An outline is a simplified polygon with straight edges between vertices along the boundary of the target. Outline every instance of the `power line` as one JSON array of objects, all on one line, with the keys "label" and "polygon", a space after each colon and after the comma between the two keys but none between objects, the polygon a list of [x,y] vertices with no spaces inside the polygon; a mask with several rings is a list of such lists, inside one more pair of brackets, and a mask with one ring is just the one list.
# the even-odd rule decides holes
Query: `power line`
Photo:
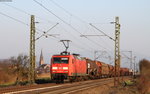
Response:
[{"label": "power line", "polygon": [[[5,3],[3,3],[3,4],[16,10],[30,16],[31,14],[23,10],[18,8]],[[19,20],[9,16],[5,14],[4,16],[8,17],[16,21],[18,21],[28,26],[30,25],[28,24],[27,24]],[[60,40],[56,37],[55,36],[55,35],[50,34],[46,34],[46,38],[49,36],[53,37],[58,40]],[[46,19],[42,18],[38,16],[35,17],[49,22],[53,22]],[[39,29],[35,27],[37,31],[43,32],[45,36],[45,32],[44,31]],[[46,31],[46,33],[50,31],[52,28],[53,30],[53,27],[49,29]],[[36,33],[40,34],[37,32],[36,32]],[[4,14],[4,13],[3,12],[3,14]],[[57,24],[58,24],[58,23],[57,22]],[[43,37],[43,34],[42,35]],[[38,36],[38,38],[39,38],[39,37]]]},{"label": "power line", "polygon": [[45,34],[43,34],[36,39],[34,40],[38,40],[39,39],[46,34],[55,27],[60,23],[58,23],[52,27],[45,32],[43,33]]},{"label": "power line", "polygon": [[[76,18],[78,20],[83,23],[87,24],[89,23],[79,17],[73,14],[60,5],[53,0],[48,0],[50,1],[58,7],[64,11],[72,17]],[[87,26],[84,27],[89,28]],[[71,22],[70,21],[70,23],[71,23]],[[87,30],[86,29],[86,31],[87,31]]]},{"label": "power line", "polygon": [[123,55],[128,59],[130,59],[128,56],[123,53],[121,54]]},{"label": "power line", "polygon": [[[54,13],[47,8],[42,4],[39,2],[35,0],[32,0],[35,2],[46,10],[57,18],[70,27],[81,35],[82,35],[78,30],[68,23],[62,19]],[[98,44],[86,37],[84,38],[86,38],[91,41],[91,42],[96,44],[102,47],[103,49],[104,47]],[[106,49],[106,48],[105,47],[105,49]]]},{"label": "power line", "polygon": [[110,39],[114,41],[116,40],[114,39],[105,33],[101,30],[96,27],[90,23],[90,25],[100,32],[105,36],[106,36]]},{"label": "power line", "polygon": [[[14,20],[25,25],[29,26],[29,24],[24,23],[24,22],[12,17],[0,12],[1,15],[5,16]],[[22,10],[15,7],[11,6],[7,4],[5,4],[15,9],[28,15],[30,15],[30,14]],[[77,30],[66,22],[64,21],[67,25],[71,26],[76,32]],[[39,28],[35,28],[39,31],[43,31],[42,32],[44,31],[37,29]],[[96,43],[93,41],[87,38],[89,40],[95,43],[96,44],[98,43]],[[77,32],[81,34],[79,31]],[[57,15],[56,14],[56,16],[57,16]],[[62,21],[63,21],[63,20],[62,19]],[[100,46],[101,46],[102,45],[100,45]],[[103,46],[103,48],[104,48],[104,47]],[[99,44],[98,44],[98,45],[99,45]]]},{"label": "power line", "polygon": [[113,38],[109,36],[101,30],[96,27],[90,23],[90,25],[96,29],[103,34],[112,40],[115,41],[115,39],[113,39]]},{"label": "power line", "polygon": [[64,11],[71,16],[73,16],[79,20],[80,21],[84,23],[88,23],[77,16],[75,15],[74,15],[70,12],[64,8],[54,1],[52,0],[48,0],[50,1],[58,7]]},{"label": "power line", "polygon": [[[15,9],[19,11],[28,15],[31,15],[25,11],[20,9],[13,6],[11,6],[7,4],[4,4]],[[12,19],[25,25],[29,26],[29,25],[19,20],[14,18],[2,13],[2,15],[6,16]],[[81,34],[78,30],[63,20],[62,21],[68,25],[73,29],[79,33]],[[87,39],[91,41],[91,42],[96,44],[102,47],[101,45],[100,45],[97,43],[93,41],[86,37]],[[43,33],[43,31],[36,28],[38,31],[42,31]],[[106,48],[103,47],[105,50]],[[34,1],[35,1],[36,0],[34,0]],[[56,16],[57,16],[57,15],[56,14]],[[60,19],[61,21],[61,18]],[[82,22],[83,22],[83,21],[82,20]]]},{"label": "power line", "polygon": [[[31,15],[33,15],[21,9],[11,5],[4,3],[3,2],[4,5],[12,8],[18,11],[30,16]],[[42,20],[44,20],[48,22],[55,23],[51,21],[38,16],[35,17],[38,18]]]},{"label": "power line", "polygon": [[0,13],[0,14],[9,18],[13,20],[18,22],[27,26],[29,26],[29,24],[26,24],[26,23],[22,21],[12,17],[8,15],[1,12]]},{"label": "power line", "polygon": [[74,30],[81,34],[78,30],[68,23],[62,19],[54,13],[47,8],[43,5],[37,1],[36,0],[32,0],[35,2],[45,9],[46,10],[57,18],[70,27]]},{"label": "power line", "polygon": [[[99,39],[103,41],[107,46],[108,48],[108,45],[111,49],[112,48],[112,44],[111,46],[105,41],[107,40],[105,40],[101,37],[99,35]],[[94,27],[91,31],[92,31],[96,32]],[[104,34],[103,36],[105,36]],[[110,24],[110,23],[109,22],[109,24]],[[103,30],[103,32],[104,32],[104,31]]]},{"label": "power line", "polygon": [[[30,25],[22,21],[8,15],[1,12],[0,13],[0,14],[13,20],[27,26],[30,27]],[[44,31],[43,31],[38,28],[36,28],[36,30],[44,33]],[[37,32],[36,32],[37,34],[39,33]],[[47,31],[49,31],[48,29]],[[49,36],[49,35],[48,34],[48,36]]]},{"label": "power line", "polygon": [[[65,32],[70,33],[70,35],[76,39],[76,40],[80,40],[75,36],[63,27],[60,25],[64,30]],[[94,46],[91,47],[85,43],[83,43],[81,40],[80,43],[82,42],[82,44],[85,44],[91,49],[94,49],[92,47]],[[84,45],[84,46],[85,46],[86,45]]]},{"label": "power line", "polygon": [[26,14],[30,16],[32,14],[30,14],[25,11],[18,8],[5,3],[3,3],[3,4],[16,10]]},{"label": "power line", "polygon": [[48,0],[50,1],[58,7],[63,10],[68,14],[71,16],[72,16],[72,14],[61,6],[57,3],[52,0]]},{"label": "power line", "polygon": [[[52,0],[48,0],[50,1],[58,7],[63,10],[71,16],[74,16],[79,20],[84,23],[88,23],[87,22],[81,19],[75,15],[74,15],[61,6],[59,4]],[[107,35],[105,34],[104,34],[105,33],[101,30],[99,31],[102,31],[104,35]],[[105,22],[105,24],[106,24],[106,23]],[[107,24],[108,24],[108,23],[107,22]],[[110,23],[109,22],[109,24],[110,24]]]}]

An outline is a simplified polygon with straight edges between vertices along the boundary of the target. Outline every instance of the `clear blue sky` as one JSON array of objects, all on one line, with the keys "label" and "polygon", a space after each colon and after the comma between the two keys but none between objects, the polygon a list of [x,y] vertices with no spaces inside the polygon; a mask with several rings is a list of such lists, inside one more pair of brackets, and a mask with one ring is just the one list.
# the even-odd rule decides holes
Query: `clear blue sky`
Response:
[{"label": "clear blue sky", "polygon": [[[69,39],[72,41],[70,45],[69,51],[79,53],[83,56],[85,56],[93,59],[93,54],[95,50],[107,50],[107,53],[112,56],[114,55],[113,50],[114,52],[114,43],[106,37],[90,37],[87,39],[79,36],[82,34],[97,34],[102,35],[88,24],[91,23],[109,35],[114,37],[114,25],[110,24],[110,22],[114,21],[116,15],[120,17],[121,31],[121,39],[120,44],[121,50],[128,51],[132,50],[134,55],[137,57],[137,61],[141,59],[141,58],[145,58],[150,59],[150,36],[149,38],[150,32],[150,18],[149,20],[150,14],[150,0],[53,0],[54,2],[51,0],[36,0],[38,1],[60,18],[67,23],[72,25],[77,31],[74,30],[50,13],[43,8],[32,0],[12,0],[12,2],[8,2],[6,3],[0,2],[0,12],[8,15],[27,24],[30,24],[30,16],[26,13],[35,15],[36,19],[40,23],[35,26],[42,31],[46,31],[58,22],[60,24],[48,33],[51,34],[61,34],[56,38],[52,37],[46,38],[42,37],[40,40],[36,41],[36,49],[37,61],[39,61],[39,55],[42,48],[43,50],[44,58],[47,64],[49,61],[51,55],[56,54],[64,50],[63,46],[59,41],[59,39]],[[0,14],[0,44],[1,42],[0,49],[0,59],[8,58],[12,56],[16,56],[21,53],[29,54],[29,41],[30,27],[20,23],[12,19]],[[35,35],[38,37],[42,34],[40,31],[36,31],[40,33]],[[128,53],[123,53],[128,56]],[[60,7],[55,4],[56,2]],[[14,6],[15,8],[9,7]],[[129,64],[124,64],[127,65]]]}]

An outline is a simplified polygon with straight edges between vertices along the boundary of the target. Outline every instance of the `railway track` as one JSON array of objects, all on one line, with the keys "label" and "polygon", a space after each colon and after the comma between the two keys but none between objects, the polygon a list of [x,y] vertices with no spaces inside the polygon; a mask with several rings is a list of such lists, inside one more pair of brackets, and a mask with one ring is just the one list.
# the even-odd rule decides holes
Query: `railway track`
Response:
[{"label": "railway track", "polygon": [[79,83],[72,85],[68,87],[66,87],[66,86],[62,88],[58,88],[55,90],[56,89],[49,91],[41,93],[43,92],[40,93],[42,94],[69,94],[77,92],[84,90],[85,90],[99,86],[106,84],[107,84],[113,81],[113,79],[102,79],[104,80],[100,79],[102,80],[94,80],[89,82],[83,83]]},{"label": "railway track", "polygon": [[3,90],[3,93],[1,90],[3,89],[0,89],[0,93],[3,94],[68,94],[76,92],[87,89],[95,87],[102,85],[107,84],[111,82],[113,82],[113,78],[109,78],[105,79],[91,80],[79,82],[70,83],[62,84],[54,84],[50,83],[52,84],[40,85],[27,86],[23,87],[18,87],[8,90],[10,89],[6,90],[7,89]]}]

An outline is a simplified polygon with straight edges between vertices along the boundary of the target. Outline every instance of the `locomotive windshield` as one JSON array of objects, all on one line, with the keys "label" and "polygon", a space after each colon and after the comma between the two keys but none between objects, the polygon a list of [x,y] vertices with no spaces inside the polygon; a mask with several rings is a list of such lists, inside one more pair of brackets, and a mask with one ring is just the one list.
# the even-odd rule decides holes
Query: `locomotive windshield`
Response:
[{"label": "locomotive windshield", "polygon": [[68,64],[69,60],[69,58],[63,57],[57,57],[53,58],[53,63],[64,63]]}]

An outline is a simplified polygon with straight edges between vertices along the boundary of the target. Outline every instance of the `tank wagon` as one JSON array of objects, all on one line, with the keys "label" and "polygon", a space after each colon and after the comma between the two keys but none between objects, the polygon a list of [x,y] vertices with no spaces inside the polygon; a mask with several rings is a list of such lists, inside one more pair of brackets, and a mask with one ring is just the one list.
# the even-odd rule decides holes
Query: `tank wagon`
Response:
[{"label": "tank wagon", "polygon": [[[100,61],[94,61],[90,59],[86,58],[83,58],[78,55],[80,54],[71,54],[67,52],[62,52],[61,54],[57,55],[53,55],[51,59],[51,63],[50,70],[52,80],[55,80],[57,84],[58,83],[63,83],[65,79],[67,79],[71,82],[76,81],[90,79],[102,78],[109,77],[113,77],[114,75],[114,66],[110,65]],[[121,76],[129,75],[129,69],[127,68],[120,68],[120,72]]]}]

